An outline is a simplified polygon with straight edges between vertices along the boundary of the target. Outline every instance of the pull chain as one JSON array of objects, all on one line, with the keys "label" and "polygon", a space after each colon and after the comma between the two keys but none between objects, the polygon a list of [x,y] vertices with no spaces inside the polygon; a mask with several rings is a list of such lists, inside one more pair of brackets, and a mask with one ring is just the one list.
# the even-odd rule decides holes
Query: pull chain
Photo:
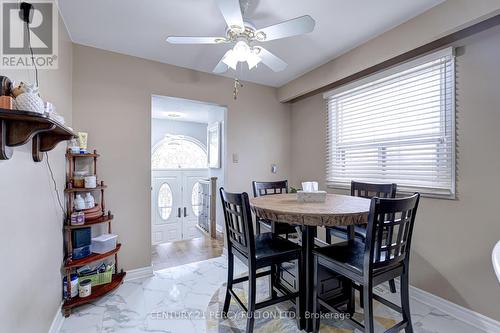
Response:
[{"label": "pull chain", "polygon": [[[235,76],[233,90],[233,96],[234,100],[237,100],[237,96],[239,92],[239,89],[243,87],[243,85],[237,77],[238,76]],[[238,63],[237,66],[237,70],[235,70],[241,74],[242,70],[242,64]],[[239,65],[239,70],[238,68]]]}]

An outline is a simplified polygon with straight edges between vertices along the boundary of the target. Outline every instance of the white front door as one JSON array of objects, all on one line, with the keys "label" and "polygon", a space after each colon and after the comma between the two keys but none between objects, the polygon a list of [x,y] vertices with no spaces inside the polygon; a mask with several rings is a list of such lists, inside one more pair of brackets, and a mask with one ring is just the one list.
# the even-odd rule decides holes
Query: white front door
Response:
[{"label": "white front door", "polygon": [[197,235],[199,235],[199,231],[196,228],[201,207],[201,189],[198,181],[202,178],[206,177],[200,177],[199,173],[186,172],[183,178],[183,198],[184,207],[183,208],[183,238],[186,239],[193,238]]},{"label": "white front door", "polygon": [[152,172],[152,245],[168,242],[186,239],[190,239],[195,237],[200,234],[196,228],[200,206],[198,180],[208,177],[208,170],[202,170],[178,171],[176,170],[156,170]]},{"label": "white front door", "polygon": [[181,179],[180,175],[168,175],[159,173],[153,180],[152,215],[152,243],[157,244],[182,239],[182,221],[181,210],[182,204]]}]

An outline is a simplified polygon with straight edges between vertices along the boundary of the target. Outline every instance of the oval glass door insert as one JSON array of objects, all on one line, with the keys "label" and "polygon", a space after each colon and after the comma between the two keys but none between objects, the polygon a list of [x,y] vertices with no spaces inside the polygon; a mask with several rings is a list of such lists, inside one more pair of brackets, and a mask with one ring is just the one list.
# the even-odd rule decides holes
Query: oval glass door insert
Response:
[{"label": "oval glass door insert", "polygon": [[172,212],[172,203],[173,205],[172,191],[170,185],[167,183],[163,183],[160,188],[158,194],[158,200],[157,204],[159,212],[160,215],[163,220],[167,220],[170,216]]},{"label": "oval glass door insert", "polygon": [[194,213],[197,217],[200,215],[201,211],[201,206],[202,202],[201,198],[202,194],[202,188],[201,183],[197,182],[193,185],[192,191],[192,195],[191,199],[192,209]]}]

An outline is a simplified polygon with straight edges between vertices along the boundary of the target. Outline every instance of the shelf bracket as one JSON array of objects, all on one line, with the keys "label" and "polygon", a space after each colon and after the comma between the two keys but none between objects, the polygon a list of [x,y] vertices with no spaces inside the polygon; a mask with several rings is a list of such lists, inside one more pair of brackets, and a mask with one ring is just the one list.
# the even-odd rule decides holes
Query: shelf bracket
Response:
[{"label": "shelf bracket", "polygon": [[11,122],[9,125],[9,129],[7,135],[7,145],[13,147],[22,145],[26,143],[36,135],[39,133],[50,131],[56,128],[56,125],[49,123],[27,122]]},{"label": "shelf bracket", "polygon": [[5,120],[0,120],[0,159],[3,160],[7,160],[11,158],[13,154],[13,149],[10,147],[6,145],[7,139],[7,125]]},{"label": "shelf bracket", "polygon": [[40,149],[41,144],[41,140],[39,135],[35,135],[32,140],[32,157],[35,163],[36,162],[41,162],[43,159],[43,154]]},{"label": "shelf bracket", "polygon": [[55,148],[56,145],[61,142],[72,139],[72,135],[56,134],[44,135],[43,133],[39,133],[34,136],[32,140],[32,154],[34,162],[41,162],[43,159],[43,152],[47,152]]}]

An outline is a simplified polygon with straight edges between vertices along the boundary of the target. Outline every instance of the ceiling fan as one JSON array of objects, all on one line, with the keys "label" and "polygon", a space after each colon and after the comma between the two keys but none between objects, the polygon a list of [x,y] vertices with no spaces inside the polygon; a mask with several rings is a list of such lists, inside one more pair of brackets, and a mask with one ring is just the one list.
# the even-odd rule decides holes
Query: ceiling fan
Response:
[{"label": "ceiling fan", "polygon": [[174,44],[223,44],[227,43],[234,44],[233,48],[227,51],[213,70],[214,73],[223,73],[227,71],[229,67],[236,70],[238,62],[246,62],[250,70],[261,62],[272,70],[276,72],[282,71],[287,67],[287,63],[261,46],[254,45],[256,43],[290,37],[307,33],[313,31],[315,24],[314,19],[307,15],[288,20],[280,23],[263,28],[258,29],[244,17],[244,13],[249,4],[249,0],[217,0],[217,3],[224,18],[227,24],[226,33],[224,37],[200,37],[178,36],[171,36],[167,38],[167,42]]}]

